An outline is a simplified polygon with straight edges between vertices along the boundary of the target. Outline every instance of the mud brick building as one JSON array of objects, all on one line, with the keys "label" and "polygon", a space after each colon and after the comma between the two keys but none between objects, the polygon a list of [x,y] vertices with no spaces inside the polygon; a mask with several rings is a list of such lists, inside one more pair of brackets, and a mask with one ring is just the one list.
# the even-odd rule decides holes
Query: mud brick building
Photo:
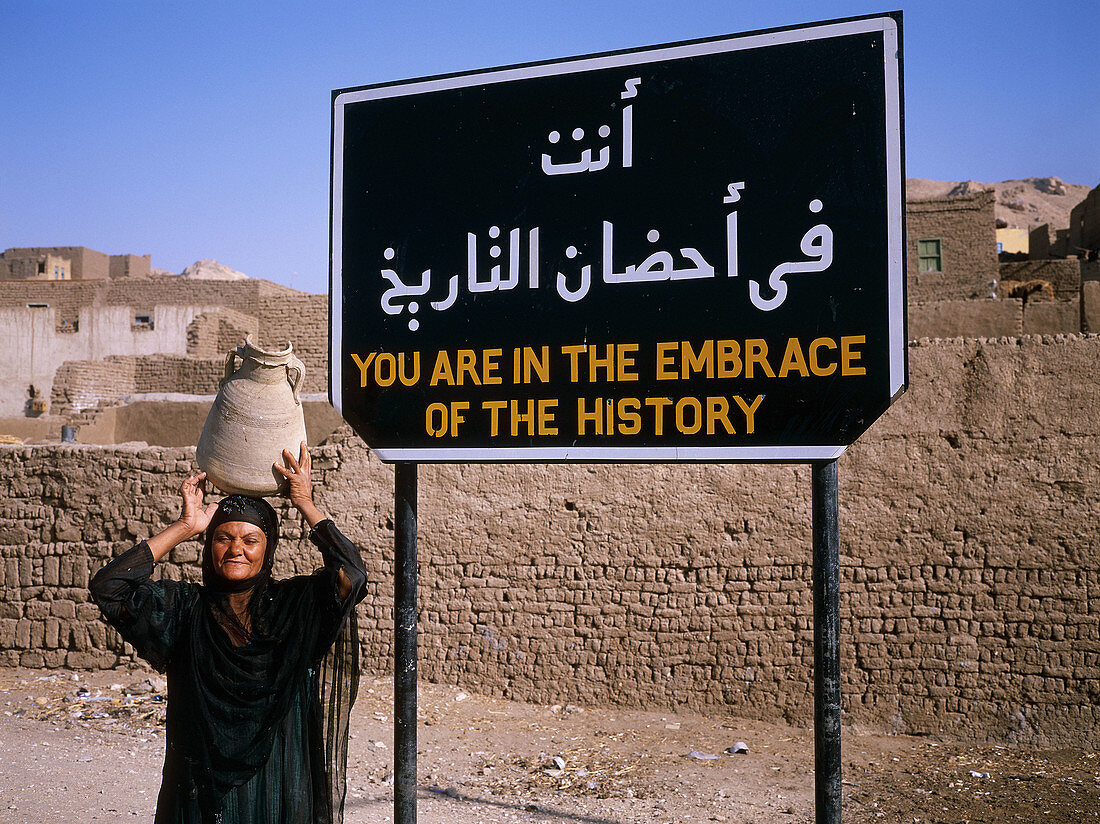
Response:
[{"label": "mud brick building", "polygon": [[918,303],[937,300],[973,299],[990,295],[998,275],[993,191],[983,191],[969,195],[923,200],[910,200],[906,205],[907,239],[907,275],[910,301]]},{"label": "mud brick building", "polygon": [[1100,252],[1100,185],[1089,192],[1086,198],[1071,211],[1067,240],[1069,253],[1095,260]]},{"label": "mud brick building", "polygon": [[[83,380],[80,384],[55,384],[58,373],[67,362],[104,362],[111,357],[153,359],[166,367],[172,356],[221,360],[250,333],[262,344],[282,347],[290,338],[307,369],[305,393],[324,392],[327,386],[328,296],[309,295],[258,278],[241,281],[193,280],[170,276],[135,279],[107,279],[61,282],[28,281],[0,283],[0,349],[9,355],[0,364],[0,418],[23,416],[27,409],[29,387],[34,386],[38,397],[50,399],[49,414],[66,415],[118,397],[113,380],[100,379],[94,367],[63,370],[61,375]],[[204,394],[216,391],[216,382],[203,381],[181,384],[171,391]],[[130,386],[130,392],[164,392],[163,382],[156,390]]]},{"label": "mud brick building", "polygon": [[996,242],[993,192],[980,191],[969,195],[908,201],[906,205],[907,237],[907,282],[910,337],[952,337],[956,335],[1017,335],[1022,333],[1022,308],[1020,302],[997,300],[996,285],[999,275]]},{"label": "mud brick building", "polygon": [[83,247],[27,247],[6,249],[0,256],[0,281],[11,280],[85,280],[139,277],[149,276],[151,271],[151,255],[136,256],[131,254],[109,255]]},{"label": "mud brick building", "polygon": [[[1085,259],[1087,255],[1066,257],[1071,232],[1081,245],[1100,232],[1100,188],[1095,188],[1072,212],[1076,228],[1058,230],[1054,239],[1046,223],[1029,232],[1029,260],[997,261],[993,191],[981,191],[966,195],[907,202],[907,280],[910,338],[1074,333],[1100,330],[1100,263]],[[1021,297],[1013,295],[1013,288],[1030,284],[1033,290]]]}]

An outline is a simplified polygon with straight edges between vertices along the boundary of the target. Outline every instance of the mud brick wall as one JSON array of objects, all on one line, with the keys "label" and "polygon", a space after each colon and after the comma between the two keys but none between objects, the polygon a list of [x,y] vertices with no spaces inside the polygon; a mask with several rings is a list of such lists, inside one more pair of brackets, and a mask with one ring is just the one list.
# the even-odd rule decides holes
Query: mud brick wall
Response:
[{"label": "mud brick wall", "polygon": [[264,297],[283,294],[290,295],[303,294],[292,289],[261,279],[230,281],[193,279],[170,276],[151,276],[147,278],[120,280],[94,280],[79,282],[7,282],[0,291],[0,306],[19,306],[28,301],[46,301],[52,306],[133,305],[139,304],[198,305],[222,305],[250,314],[248,307]]},{"label": "mud brick wall", "polygon": [[[1100,382],[1088,380],[1100,355],[1098,336],[921,341],[910,346],[911,391],[840,460],[843,708],[845,721],[895,730],[1054,746],[1100,746],[1100,558],[1096,553],[1100,505]],[[801,723],[813,717],[809,470],[807,466],[523,466],[427,465],[420,468],[419,611],[421,677],[531,701],[686,707]],[[176,516],[175,486],[193,466],[193,450],[62,446],[0,448],[0,664],[106,666],[131,659],[129,650],[97,620],[85,590],[89,570]],[[392,668],[393,472],[344,429],[342,436],[316,449],[319,502],[364,549],[369,575],[367,599],[360,608],[364,670],[380,674]],[[283,575],[312,568],[318,558],[290,517],[276,570]],[[195,579],[198,543],[178,548],[161,573]]]},{"label": "mud brick wall", "polygon": [[113,278],[136,277],[149,277],[151,270],[151,255],[147,254],[142,256],[127,254],[111,255],[109,259],[109,277]]},{"label": "mud brick wall", "polygon": [[328,308],[328,295],[297,294],[266,297],[259,302],[256,312],[261,319],[260,334],[268,345],[282,347],[288,341],[292,343],[296,355],[302,360],[306,373],[302,391],[306,393],[327,392],[329,319]]},{"label": "mud brick wall", "polygon": [[1100,282],[1094,281],[1087,281],[1082,284],[1081,307],[1081,323],[1083,332],[1100,333]]},{"label": "mud brick wall", "polygon": [[1100,708],[1100,563],[1095,552],[1100,530],[1100,383],[1094,379],[1100,337],[1058,335],[997,340],[928,342],[911,348],[912,389],[841,463],[842,524],[867,524],[842,543],[851,613],[843,619],[842,631],[855,640],[848,653],[856,667],[850,674],[867,685],[851,690],[885,719],[892,704],[901,728],[913,731],[984,729],[994,739],[1096,746]]},{"label": "mud brick wall", "polygon": [[1049,223],[1044,223],[1030,230],[1029,235],[1029,258],[1033,260],[1043,260],[1050,257],[1052,243],[1054,239],[1052,235],[1052,228]]},{"label": "mud brick wall", "polygon": [[159,356],[133,359],[135,374],[134,393],[178,393],[204,395],[211,395],[217,393],[219,382],[224,377],[224,355],[209,359],[174,356]]},{"label": "mud brick wall", "polygon": [[135,378],[135,358],[111,358],[101,361],[66,361],[56,372],[51,392],[50,407],[51,414],[64,415],[114,401],[123,395],[134,392]]},{"label": "mud brick wall", "polygon": [[1070,217],[1069,234],[1069,253],[1081,255],[1088,251],[1095,251],[1100,250],[1100,185],[1093,188],[1083,200],[1072,209]]},{"label": "mud brick wall", "polygon": [[[23,307],[28,302],[46,303],[57,309],[59,318],[77,318],[80,308],[91,306],[132,306],[136,312],[148,312],[158,305],[203,306],[218,306],[246,315],[257,316],[260,305],[279,306],[279,301],[273,299],[282,297],[292,302],[308,296],[327,301],[327,296],[309,296],[295,290],[261,279],[234,281],[198,280],[167,276],[144,278],[64,282],[5,282],[0,285],[0,306]],[[276,337],[282,336],[285,343],[285,332],[276,327]],[[276,342],[262,338],[261,343],[270,345]],[[324,349],[327,353],[327,332],[324,338]],[[267,333],[261,328],[261,337]]]},{"label": "mud brick wall", "polygon": [[230,309],[223,308],[199,315],[187,328],[187,344],[186,351],[189,356],[201,358],[225,358],[228,353],[242,344],[248,335],[257,336],[259,329],[258,318]]},{"label": "mud brick wall", "polygon": [[1038,279],[1050,282],[1057,298],[1065,299],[1078,296],[1084,279],[1083,273],[1087,265],[1085,261],[1062,259],[1058,260],[1034,260],[999,263],[1000,280],[1025,282]]},{"label": "mud brick wall", "polygon": [[931,300],[908,306],[908,335],[911,341],[926,338],[951,338],[959,336],[979,336],[986,337],[1019,336],[1024,332],[1024,314],[1021,299],[991,299],[959,300]]},{"label": "mud brick wall", "polygon": [[1065,333],[1074,334],[1082,331],[1083,318],[1080,298],[1076,295],[1066,300],[1041,300],[1029,299],[1023,309],[1023,332],[1028,335]]},{"label": "mud brick wall", "polygon": [[65,415],[102,404],[113,404],[125,395],[137,393],[175,393],[211,395],[217,392],[219,382],[224,374],[224,357],[206,359],[167,355],[160,355],[153,357],[127,357],[113,356],[100,361],[68,361],[59,368],[54,381],[51,400],[51,414]]},{"label": "mud brick wall", "polygon": [[[973,195],[936,199],[907,201],[906,205],[907,245],[907,280],[909,302],[917,304],[930,300],[953,300],[983,297],[989,293],[991,281],[998,278],[994,209],[994,193],[980,192]],[[942,272],[918,272],[918,240],[941,238]]]},{"label": "mud brick wall", "polygon": [[[93,572],[119,552],[166,526],[178,513],[178,484],[186,475],[195,472],[194,449],[146,448],[127,444],[107,449],[93,446],[17,447],[0,450],[0,583],[0,665],[106,667],[133,660],[132,651],[99,618],[98,610],[89,600],[87,586]],[[312,570],[317,553],[302,537],[301,525],[288,515],[285,503],[275,501],[283,516],[283,551],[274,569],[279,578]],[[157,576],[196,581],[201,577],[197,563],[202,546],[196,540],[176,548],[165,563],[158,565]],[[314,454],[322,484],[330,462],[321,448]]]}]

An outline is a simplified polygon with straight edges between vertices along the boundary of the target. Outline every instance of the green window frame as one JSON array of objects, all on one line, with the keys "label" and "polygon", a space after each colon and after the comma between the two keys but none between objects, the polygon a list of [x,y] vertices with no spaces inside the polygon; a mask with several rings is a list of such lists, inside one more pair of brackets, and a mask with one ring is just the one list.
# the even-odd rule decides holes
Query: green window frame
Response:
[{"label": "green window frame", "polygon": [[917,240],[918,272],[942,272],[942,242],[940,238],[929,238]]}]

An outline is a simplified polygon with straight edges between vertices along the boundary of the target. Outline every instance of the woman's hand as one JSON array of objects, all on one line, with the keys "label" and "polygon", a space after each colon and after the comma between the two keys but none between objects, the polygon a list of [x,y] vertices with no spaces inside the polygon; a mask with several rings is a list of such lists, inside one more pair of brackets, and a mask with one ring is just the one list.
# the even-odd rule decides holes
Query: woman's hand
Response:
[{"label": "woman's hand", "polygon": [[182,484],[179,491],[182,499],[182,512],[178,519],[162,532],[147,541],[155,561],[159,561],[178,544],[202,534],[208,526],[217,508],[217,503],[212,503],[204,507],[203,502],[206,491],[206,472],[202,472],[186,479]]},{"label": "woman's hand", "polygon": [[287,488],[283,493],[302,514],[312,528],[325,519],[325,515],[315,505],[313,499],[311,473],[311,459],[305,440],[300,443],[300,454],[296,460],[289,449],[284,449],[283,454],[286,467],[276,461],[272,467],[288,481]]},{"label": "woman's hand", "polygon": [[180,493],[182,500],[182,512],[177,522],[189,532],[188,538],[197,536],[205,531],[211,520],[217,508],[217,503],[212,503],[204,507],[203,502],[206,491],[206,472],[201,473],[187,478],[180,487]]}]

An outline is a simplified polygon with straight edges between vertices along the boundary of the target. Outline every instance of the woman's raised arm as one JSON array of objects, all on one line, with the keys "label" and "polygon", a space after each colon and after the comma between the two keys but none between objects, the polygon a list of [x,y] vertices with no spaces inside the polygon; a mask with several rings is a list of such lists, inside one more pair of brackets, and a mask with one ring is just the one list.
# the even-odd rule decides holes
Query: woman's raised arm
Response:
[{"label": "woman's raised arm", "polygon": [[206,490],[206,472],[201,472],[186,479],[181,485],[182,511],[178,519],[164,530],[146,541],[155,561],[159,561],[175,547],[181,543],[203,533],[217,508],[216,502],[203,507],[203,501]]},{"label": "woman's raised arm", "polygon": [[[300,451],[297,460],[287,448],[283,450],[286,467],[276,462],[273,468],[287,479],[288,485],[285,494],[305,518],[312,530],[329,518],[313,502],[311,474],[311,458],[305,441],[300,443]],[[341,599],[345,601],[354,592],[358,595],[365,581],[365,573],[362,569],[362,562],[356,549],[353,558],[349,555],[339,567],[336,574],[337,585]],[[331,561],[326,557],[326,566]],[[350,546],[355,546],[343,539]]]}]

